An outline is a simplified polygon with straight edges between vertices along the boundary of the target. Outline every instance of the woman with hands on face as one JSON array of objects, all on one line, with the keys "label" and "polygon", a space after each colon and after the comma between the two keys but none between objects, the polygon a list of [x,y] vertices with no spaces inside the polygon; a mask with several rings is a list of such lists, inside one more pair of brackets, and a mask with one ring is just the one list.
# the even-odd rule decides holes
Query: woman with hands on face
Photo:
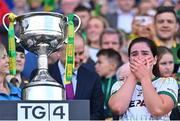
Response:
[{"label": "woman with hands on face", "polygon": [[143,37],[142,37],[134,39],[131,43],[130,43],[128,51],[129,58],[130,64],[129,63],[130,69],[130,73],[125,81],[121,84],[117,81],[113,86],[111,92],[112,96],[110,98],[109,102],[109,106],[112,110],[122,116],[119,118],[122,120],[169,120],[169,114],[173,108],[177,104],[177,100],[178,86],[176,80],[170,77],[166,78],[159,78],[154,76],[153,71],[153,67],[156,63],[157,59],[157,48],[154,42],[153,41]]}]

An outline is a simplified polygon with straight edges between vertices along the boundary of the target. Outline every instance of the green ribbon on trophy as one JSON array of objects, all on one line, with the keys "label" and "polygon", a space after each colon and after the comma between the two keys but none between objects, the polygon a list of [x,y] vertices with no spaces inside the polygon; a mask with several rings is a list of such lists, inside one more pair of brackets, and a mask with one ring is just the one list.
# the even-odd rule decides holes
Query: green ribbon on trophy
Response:
[{"label": "green ribbon on trophy", "polygon": [[9,65],[10,75],[16,75],[16,47],[15,36],[14,27],[14,23],[16,15],[12,13],[10,13],[9,16],[9,22],[10,20],[8,35],[8,47],[9,61]]},{"label": "green ribbon on trophy", "polygon": [[66,58],[65,71],[65,75],[64,79],[66,92],[66,99],[70,99],[70,100],[74,98],[74,94],[72,82],[72,77],[74,69],[74,52],[75,54],[74,49],[74,21],[73,23],[74,18],[74,14],[69,14],[68,17],[68,41],[66,49]]}]

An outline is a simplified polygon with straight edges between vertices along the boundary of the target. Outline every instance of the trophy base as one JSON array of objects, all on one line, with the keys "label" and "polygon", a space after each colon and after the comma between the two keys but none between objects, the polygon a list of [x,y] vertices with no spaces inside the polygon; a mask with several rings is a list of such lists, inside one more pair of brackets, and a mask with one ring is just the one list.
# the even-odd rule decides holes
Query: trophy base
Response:
[{"label": "trophy base", "polygon": [[22,95],[22,99],[25,100],[56,100],[60,101],[61,100],[65,100],[65,92],[63,88],[60,84],[56,82],[44,81],[40,81],[36,82],[30,82],[27,86],[23,88],[22,93],[23,93]]}]

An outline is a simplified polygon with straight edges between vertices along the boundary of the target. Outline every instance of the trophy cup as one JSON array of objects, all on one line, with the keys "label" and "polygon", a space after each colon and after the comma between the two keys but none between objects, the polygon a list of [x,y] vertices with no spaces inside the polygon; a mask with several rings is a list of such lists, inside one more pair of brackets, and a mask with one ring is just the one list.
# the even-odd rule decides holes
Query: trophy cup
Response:
[{"label": "trophy cup", "polygon": [[[25,49],[34,53],[39,56],[38,57],[38,70],[37,74],[31,81],[28,85],[23,88],[22,93],[22,99],[25,100],[64,100],[65,98],[65,91],[62,85],[61,85],[54,80],[48,73],[48,57],[52,52],[58,48],[60,48],[65,41],[66,39],[68,22],[68,18],[65,16],[61,14],[53,12],[31,12],[16,17],[15,20],[14,24],[18,24],[19,28],[19,38],[15,36],[16,40],[16,42],[21,44]],[[75,17],[78,21],[78,25],[74,27],[76,27],[75,32],[79,29],[81,22],[80,18],[75,14],[74,15]],[[4,27],[8,30],[8,29],[5,23],[5,18],[11,13],[9,13],[3,16],[3,23]]]}]

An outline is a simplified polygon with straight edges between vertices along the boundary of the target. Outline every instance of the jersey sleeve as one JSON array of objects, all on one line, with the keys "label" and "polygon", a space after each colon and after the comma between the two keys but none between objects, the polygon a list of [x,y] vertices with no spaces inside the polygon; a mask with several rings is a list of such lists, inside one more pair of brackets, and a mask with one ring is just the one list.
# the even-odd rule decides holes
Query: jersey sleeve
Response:
[{"label": "jersey sleeve", "polygon": [[123,81],[118,81],[114,83],[111,89],[111,95],[115,94],[120,88],[124,83]]},{"label": "jersey sleeve", "polygon": [[162,80],[162,84],[158,90],[158,94],[164,94],[170,96],[174,102],[174,103],[176,107],[178,100],[177,102],[178,98],[178,87],[177,82],[174,78],[170,77],[169,78],[165,78]]}]

